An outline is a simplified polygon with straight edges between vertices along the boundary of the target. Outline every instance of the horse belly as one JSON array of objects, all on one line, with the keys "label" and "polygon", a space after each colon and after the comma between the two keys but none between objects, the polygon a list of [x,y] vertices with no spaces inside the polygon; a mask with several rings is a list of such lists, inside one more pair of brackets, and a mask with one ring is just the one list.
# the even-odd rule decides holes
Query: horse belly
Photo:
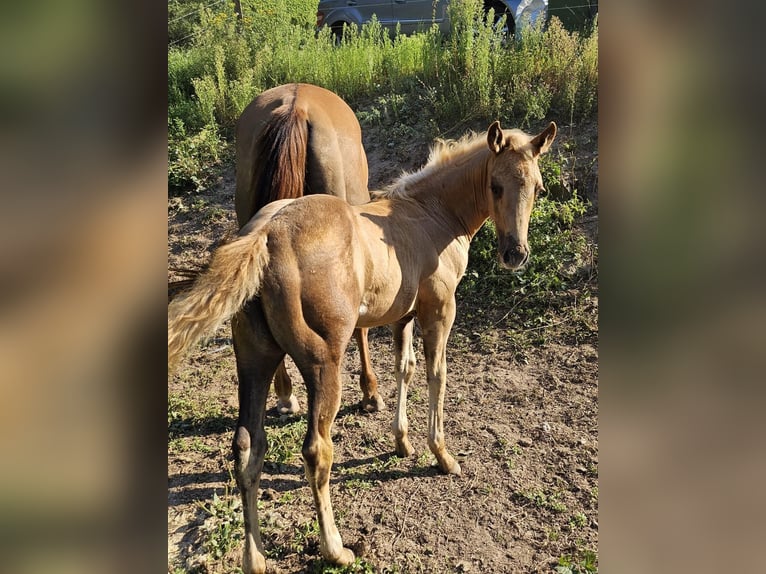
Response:
[{"label": "horse belly", "polygon": [[401,287],[395,290],[388,289],[379,291],[369,289],[363,296],[359,306],[357,326],[364,328],[385,325],[393,323],[412,312],[415,308],[417,290]]}]

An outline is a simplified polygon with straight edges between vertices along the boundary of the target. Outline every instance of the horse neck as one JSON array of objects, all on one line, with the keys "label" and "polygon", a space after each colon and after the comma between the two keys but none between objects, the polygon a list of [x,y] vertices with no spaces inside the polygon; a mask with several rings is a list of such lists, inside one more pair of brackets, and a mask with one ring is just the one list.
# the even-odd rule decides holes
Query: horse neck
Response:
[{"label": "horse neck", "polygon": [[490,215],[488,193],[490,164],[492,157],[488,148],[483,147],[465,156],[457,158],[438,172],[429,183],[429,188],[441,190],[433,195],[435,207],[442,213],[443,218],[456,228],[458,235],[466,236],[469,242]]}]

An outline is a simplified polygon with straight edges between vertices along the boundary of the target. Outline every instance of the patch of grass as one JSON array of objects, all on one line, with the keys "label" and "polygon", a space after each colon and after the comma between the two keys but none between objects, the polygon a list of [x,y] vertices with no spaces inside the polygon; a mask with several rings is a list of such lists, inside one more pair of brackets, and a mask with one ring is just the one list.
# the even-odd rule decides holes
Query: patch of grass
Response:
[{"label": "patch of grass", "polygon": [[495,451],[495,455],[498,459],[503,460],[503,465],[510,470],[514,469],[516,465],[515,457],[518,457],[521,453],[521,447],[515,444],[511,445],[507,439],[503,438],[498,438]]},{"label": "patch of grass", "polygon": [[220,137],[217,129],[214,124],[209,124],[197,131],[189,133],[181,118],[168,118],[168,182],[171,191],[176,193],[185,190],[200,191],[211,182],[224,155],[225,144]]},{"label": "patch of grass", "polygon": [[529,28],[520,40],[508,42],[483,12],[482,0],[456,0],[449,5],[453,29],[448,37],[443,37],[436,26],[417,34],[391,37],[375,19],[361,27],[351,26],[338,46],[327,28],[315,33],[316,2],[311,0],[274,0],[268,3],[243,1],[243,19],[238,21],[231,2],[191,8],[194,17],[177,20],[189,4],[175,0],[170,7],[169,30],[174,43],[168,50],[168,67],[170,183],[174,188],[200,189],[219,160],[220,140],[230,138],[237,117],[252,99],[267,88],[289,82],[308,82],[331,89],[353,105],[370,98],[377,103],[359,119],[364,123],[385,124],[395,128],[436,135],[439,125],[453,127],[456,121],[493,118],[522,127],[550,115],[564,115],[570,119],[587,117],[597,110],[598,62],[598,25],[588,35],[567,32],[554,17],[546,28]]},{"label": "patch of grass", "polygon": [[385,459],[379,458],[374,460],[370,465],[370,471],[373,473],[382,473],[399,465],[403,460],[403,459],[395,455],[393,455]]},{"label": "patch of grass", "polygon": [[514,493],[513,497],[520,502],[533,505],[538,508],[545,509],[558,513],[562,513],[566,511],[567,507],[559,498],[559,494],[555,493],[549,494],[540,489],[532,489],[530,490],[521,490]]},{"label": "patch of grass", "polygon": [[575,555],[566,555],[559,558],[558,564],[555,568],[556,574],[595,574],[597,571],[597,554],[591,550],[578,551]]},{"label": "patch of grass", "polygon": [[206,503],[196,503],[208,516],[201,528],[204,533],[203,547],[206,554],[217,560],[222,560],[226,554],[238,547],[243,541],[244,524],[240,498],[230,494],[227,486],[222,497],[218,496],[217,492],[213,494],[212,500]]},{"label": "patch of grass", "polygon": [[300,460],[303,442],[307,429],[307,419],[304,417],[300,417],[279,426],[266,426],[268,449],[266,453],[265,460],[272,463],[283,464],[288,464]]},{"label": "patch of grass", "polygon": [[353,563],[347,566],[340,566],[331,564],[321,560],[317,560],[310,563],[308,572],[318,574],[374,574],[376,570],[373,565],[358,557]]},{"label": "patch of grass", "polygon": [[231,430],[231,420],[234,416],[234,409],[218,401],[202,399],[192,391],[168,392],[168,408],[167,412],[169,440],[173,441],[181,437],[185,437],[191,433],[198,433],[205,434],[213,432],[223,432]]},{"label": "patch of grass", "polygon": [[421,473],[429,471],[435,459],[429,449],[422,453],[416,460],[414,465],[413,472],[417,473]]},{"label": "patch of grass", "polygon": [[289,544],[291,550],[297,553],[304,553],[309,546],[319,547],[319,527],[317,519],[313,519],[296,527],[291,541]]},{"label": "patch of grass", "polygon": [[587,523],[587,518],[585,514],[580,512],[573,514],[568,523],[572,530],[583,528]]},{"label": "patch of grass", "polygon": [[346,489],[350,491],[367,490],[373,489],[374,485],[372,481],[365,479],[354,478],[346,481],[343,484]]},{"label": "patch of grass", "polygon": [[200,437],[196,436],[194,437],[177,437],[170,440],[168,446],[168,452],[176,454],[186,452],[195,452],[207,454],[217,451],[214,448],[204,443]]}]

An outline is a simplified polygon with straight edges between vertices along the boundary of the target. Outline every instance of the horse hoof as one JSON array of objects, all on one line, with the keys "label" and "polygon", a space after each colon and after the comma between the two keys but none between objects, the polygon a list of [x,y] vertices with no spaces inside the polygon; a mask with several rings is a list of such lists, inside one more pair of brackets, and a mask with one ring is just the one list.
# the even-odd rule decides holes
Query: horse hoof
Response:
[{"label": "horse hoof", "polygon": [[300,410],[300,405],[295,395],[291,395],[289,399],[286,401],[279,399],[277,406],[277,410],[279,414],[297,414]]},{"label": "horse hoof", "polygon": [[246,549],[243,557],[242,570],[244,574],[265,574],[266,570],[266,565],[265,558],[258,552],[249,555]]},{"label": "horse hoof", "polygon": [[354,552],[344,546],[341,550],[340,554],[337,558],[333,558],[329,559],[329,561],[340,566],[348,566],[355,562],[355,557]]},{"label": "horse hoof", "polygon": [[406,458],[410,456],[414,453],[414,450],[407,438],[401,440],[397,440],[396,449],[396,454],[401,458]]},{"label": "horse hoof", "polygon": [[439,461],[439,467],[442,472],[446,474],[452,474],[458,476],[458,477],[462,475],[462,470],[458,462],[450,456],[442,460]]},{"label": "horse hoof", "polygon": [[363,400],[362,399],[361,404],[362,410],[369,413],[384,411],[386,408],[386,406],[380,395],[375,395],[371,397]]}]

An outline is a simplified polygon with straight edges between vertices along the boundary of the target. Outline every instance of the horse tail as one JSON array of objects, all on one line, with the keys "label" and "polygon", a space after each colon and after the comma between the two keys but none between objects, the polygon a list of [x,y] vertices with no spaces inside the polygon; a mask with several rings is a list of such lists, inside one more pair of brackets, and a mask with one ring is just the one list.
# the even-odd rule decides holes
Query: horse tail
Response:
[{"label": "horse tail", "polygon": [[194,278],[187,278],[185,279],[173,281],[168,283],[168,302],[171,302],[175,298],[192,287],[194,283]]},{"label": "horse tail", "polygon": [[254,200],[250,217],[266,204],[276,200],[297,198],[305,195],[306,177],[306,167],[309,130],[307,113],[303,108],[295,106],[295,100],[274,110],[260,140],[256,153],[263,159],[257,163],[263,166],[256,183],[256,188],[251,196]]},{"label": "horse tail", "polygon": [[194,284],[196,278],[206,270],[208,266],[206,265],[199,268],[174,268],[173,271],[184,278],[168,282],[168,302],[172,301],[182,293],[189,290]]},{"label": "horse tail", "polygon": [[215,251],[207,268],[199,273],[190,288],[177,295],[170,303],[168,309],[168,363],[171,371],[189,347],[204,336],[213,332],[243,307],[247,302],[258,294],[262,281],[264,270],[269,260],[266,232],[262,230],[253,234],[241,236],[221,246]]}]

